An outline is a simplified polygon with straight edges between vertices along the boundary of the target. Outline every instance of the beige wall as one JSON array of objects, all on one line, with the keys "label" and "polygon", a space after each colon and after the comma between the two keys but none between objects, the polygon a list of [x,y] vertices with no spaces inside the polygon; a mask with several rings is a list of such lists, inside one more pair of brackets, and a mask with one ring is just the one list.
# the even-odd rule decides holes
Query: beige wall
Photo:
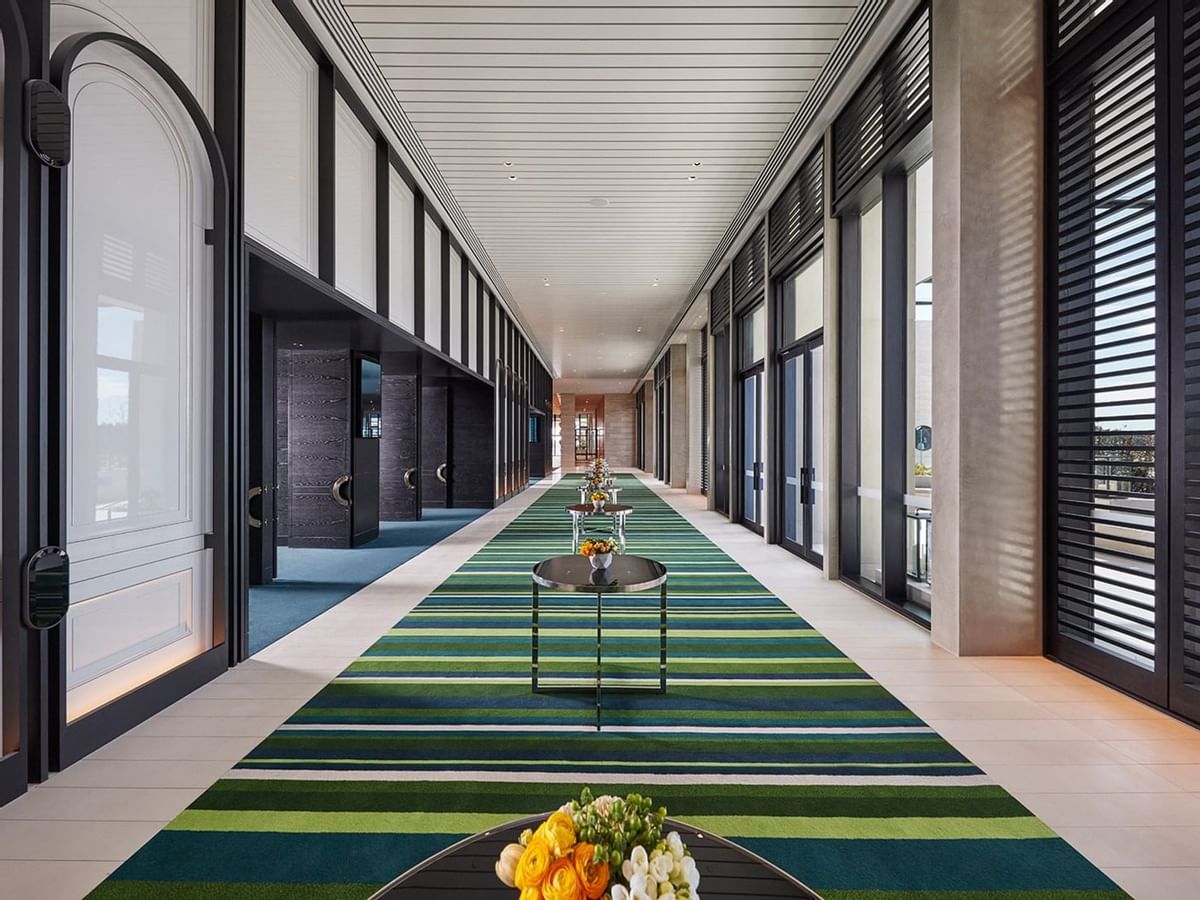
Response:
[{"label": "beige wall", "polygon": [[690,455],[690,439],[688,395],[687,344],[674,344],[669,347],[670,369],[670,486],[685,489],[687,484]]},{"label": "beige wall", "polygon": [[575,442],[575,419],[576,411],[575,396],[571,394],[560,394],[561,470],[565,472],[572,470],[575,464],[574,452]]},{"label": "beige wall", "polygon": [[960,654],[1038,654],[1042,652],[1041,459],[1042,8],[1040,0],[993,0],[964,3],[957,0],[933,0],[934,254],[933,639]]},{"label": "beige wall", "polygon": [[604,394],[604,403],[605,455],[611,467],[629,468],[633,466],[634,432],[634,394]]}]

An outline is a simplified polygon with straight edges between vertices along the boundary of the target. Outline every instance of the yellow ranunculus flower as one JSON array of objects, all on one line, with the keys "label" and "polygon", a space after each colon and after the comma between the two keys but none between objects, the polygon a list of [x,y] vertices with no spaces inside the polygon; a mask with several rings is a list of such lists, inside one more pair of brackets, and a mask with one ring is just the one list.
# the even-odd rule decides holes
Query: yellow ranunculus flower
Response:
[{"label": "yellow ranunculus flower", "polygon": [[583,888],[580,882],[572,859],[564,858],[556,861],[551,867],[542,886],[542,892],[543,900],[586,900]]},{"label": "yellow ranunculus flower", "polygon": [[539,828],[537,833],[547,844],[555,857],[560,857],[569,853],[575,844],[576,838],[573,820],[569,814],[560,811],[552,814]]},{"label": "yellow ranunculus flower", "polygon": [[536,888],[540,886],[548,871],[553,858],[550,847],[540,835],[535,834],[524,851],[517,866],[514,878],[515,886],[523,889],[528,888]]},{"label": "yellow ranunculus flower", "polygon": [[543,896],[539,887],[528,887],[521,890],[519,897],[519,900],[543,900]]}]

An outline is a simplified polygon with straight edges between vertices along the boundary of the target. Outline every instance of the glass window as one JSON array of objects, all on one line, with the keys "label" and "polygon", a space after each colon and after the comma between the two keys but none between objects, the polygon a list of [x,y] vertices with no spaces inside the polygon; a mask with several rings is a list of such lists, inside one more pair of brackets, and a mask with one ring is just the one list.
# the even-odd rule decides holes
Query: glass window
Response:
[{"label": "glass window", "polygon": [[907,529],[907,569],[909,579],[923,585],[929,581],[932,498],[932,401],[933,379],[932,316],[933,291],[932,274],[932,159],[910,172],[908,182],[908,270],[910,274],[907,298],[907,371],[908,460],[905,498]]},{"label": "glass window", "polygon": [[793,275],[785,281],[781,303],[783,312],[782,337],[780,346],[785,347],[823,327],[823,255],[819,253]]},{"label": "glass window", "polygon": [[860,215],[860,306],[859,351],[860,382],[859,391],[859,480],[857,490],[859,502],[859,579],[880,586],[882,582],[882,300],[882,204],[877,202]]},{"label": "glass window", "polygon": [[746,368],[759,362],[765,357],[766,339],[766,312],[765,305],[760,305],[741,318],[741,353],[740,368]]}]

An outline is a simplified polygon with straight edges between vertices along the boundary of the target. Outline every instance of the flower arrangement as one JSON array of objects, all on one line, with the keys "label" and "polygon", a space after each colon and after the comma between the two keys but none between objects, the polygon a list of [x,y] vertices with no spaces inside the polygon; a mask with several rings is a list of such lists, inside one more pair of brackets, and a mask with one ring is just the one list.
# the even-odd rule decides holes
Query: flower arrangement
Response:
[{"label": "flower arrangement", "polygon": [[495,865],[496,874],[506,886],[520,889],[520,900],[699,900],[698,886],[700,878],[694,861],[677,832],[661,833],[667,810],[653,809],[652,799],[633,793],[624,798],[609,796],[594,797],[586,786],[578,800],[565,805],[536,829],[523,832],[518,843],[506,845]]},{"label": "flower arrangement", "polygon": [[594,503],[607,501],[608,497],[606,493],[597,489],[589,495],[589,499]]},{"label": "flower arrangement", "polygon": [[590,538],[583,541],[579,547],[579,554],[588,557],[602,556],[613,553],[616,549],[617,544],[615,540],[604,538]]}]

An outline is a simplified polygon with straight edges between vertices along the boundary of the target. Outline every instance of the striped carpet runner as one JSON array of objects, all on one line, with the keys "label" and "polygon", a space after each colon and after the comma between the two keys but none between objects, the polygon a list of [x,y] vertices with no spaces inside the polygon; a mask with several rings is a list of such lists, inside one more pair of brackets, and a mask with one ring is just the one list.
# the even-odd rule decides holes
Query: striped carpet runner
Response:
[{"label": "striped carpet runner", "polygon": [[[640,791],[667,806],[672,816],[735,840],[799,877],[830,900],[967,897],[982,900],[1122,897],[1126,895],[634,477],[623,475],[620,501],[632,504],[628,552],[659,558],[670,570],[669,693],[607,695],[603,731],[596,733],[590,696],[530,693],[530,567],[541,558],[570,551],[570,525],[563,506],[578,499],[573,476],[548,491],[94,892],[93,898],[361,900],[403,871],[462,837],[522,816],[555,808],[588,784],[613,792]],[[605,601],[605,680],[610,685],[654,680],[657,662],[657,593],[615,596]],[[594,656],[594,597],[542,593],[542,671],[564,683],[588,683]]]}]

